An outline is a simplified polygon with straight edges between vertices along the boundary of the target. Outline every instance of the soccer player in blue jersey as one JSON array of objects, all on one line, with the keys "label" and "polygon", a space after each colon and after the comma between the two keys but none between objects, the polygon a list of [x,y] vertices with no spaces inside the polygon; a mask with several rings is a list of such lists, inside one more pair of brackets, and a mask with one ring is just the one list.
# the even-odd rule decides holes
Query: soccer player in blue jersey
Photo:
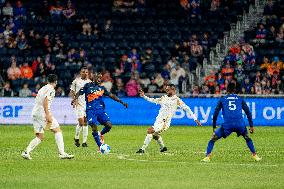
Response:
[{"label": "soccer player in blue jersey", "polygon": [[[251,112],[245,102],[242,98],[235,94],[235,87],[236,87],[234,83],[230,83],[227,88],[228,94],[220,99],[215,109],[213,117],[213,129],[214,133],[208,143],[206,157],[201,161],[206,162],[210,162],[211,153],[213,149],[215,142],[221,138],[225,138],[229,136],[232,132],[236,132],[238,136],[242,136],[245,140],[248,147],[251,152],[253,157],[255,161],[259,161],[262,159],[257,156],[252,139],[250,138],[242,116],[242,109],[246,113],[250,127],[250,133],[253,134],[254,130]],[[216,130],[216,123],[219,112],[222,108],[222,115],[223,113],[224,123]]]},{"label": "soccer player in blue jersey", "polygon": [[[93,81],[89,83],[85,84],[85,85],[76,95],[74,99],[71,104],[74,105],[79,96],[85,94],[86,106],[86,114],[88,125],[90,125],[92,129],[92,134],[95,141],[99,148],[104,142],[104,134],[108,133],[111,129],[112,128],[112,124],[106,112],[105,111],[105,105],[103,100],[103,96],[107,96],[120,103],[127,108],[128,108],[128,104],[119,99],[117,96],[107,91],[105,87],[101,85],[102,79],[102,74],[97,72],[94,76]],[[98,132],[98,129],[97,124],[99,123],[105,126],[104,127],[101,132]]]}]

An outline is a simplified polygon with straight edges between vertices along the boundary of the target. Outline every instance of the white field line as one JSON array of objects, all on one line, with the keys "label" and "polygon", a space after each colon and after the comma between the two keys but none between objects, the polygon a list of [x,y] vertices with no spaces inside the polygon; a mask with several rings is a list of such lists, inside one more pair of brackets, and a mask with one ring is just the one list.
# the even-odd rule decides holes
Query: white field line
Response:
[{"label": "white field line", "polygon": [[120,160],[132,161],[137,162],[141,162],[158,163],[173,163],[182,164],[199,165],[219,165],[235,166],[239,166],[256,167],[276,167],[284,164],[260,164],[256,162],[254,163],[240,163],[242,164],[234,163],[221,163],[211,162],[207,163],[199,162],[194,162],[176,161],[158,160],[151,160],[130,158],[130,155],[117,154],[113,153],[111,154],[116,155],[118,156],[116,157]]}]

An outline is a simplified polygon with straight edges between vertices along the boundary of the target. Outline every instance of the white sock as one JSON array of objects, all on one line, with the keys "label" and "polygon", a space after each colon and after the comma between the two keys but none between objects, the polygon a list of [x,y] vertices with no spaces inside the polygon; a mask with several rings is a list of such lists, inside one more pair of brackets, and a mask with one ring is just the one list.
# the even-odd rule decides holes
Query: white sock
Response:
[{"label": "white sock", "polygon": [[158,140],[157,141],[157,142],[162,150],[163,147],[164,149],[164,143],[161,136],[160,136]]},{"label": "white sock", "polygon": [[31,141],[26,149],[26,152],[29,153],[37,146],[41,143],[41,140],[37,137],[36,137],[32,140]]},{"label": "white sock", "polygon": [[80,133],[82,129],[82,125],[81,127],[79,124],[76,126],[75,133],[75,137],[73,138],[78,139],[79,139]]},{"label": "white sock", "polygon": [[83,143],[86,143],[87,142],[88,132],[88,126],[84,126],[82,127],[83,133]]},{"label": "white sock", "polygon": [[62,132],[56,132],[55,135],[55,140],[58,147],[58,150],[60,154],[64,154],[65,153],[64,150],[64,144]]},{"label": "white sock", "polygon": [[145,138],[143,146],[140,148],[143,150],[145,150],[150,143],[153,137],[153,135],[151,134],[147,134]]}]

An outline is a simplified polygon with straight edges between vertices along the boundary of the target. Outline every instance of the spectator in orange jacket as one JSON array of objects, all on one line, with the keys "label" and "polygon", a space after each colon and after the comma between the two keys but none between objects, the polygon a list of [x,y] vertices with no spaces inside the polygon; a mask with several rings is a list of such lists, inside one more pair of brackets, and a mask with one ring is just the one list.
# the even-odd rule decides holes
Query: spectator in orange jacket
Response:
[{"label": "spectator in orange jacket", "polygon": [[20,69],[21,71],[21,78],[26,79],[31,79],[33,76],[33,71],[31,67],[29,66],[27,62],[26,61],[23,65],[23,67],[22,65]]}]

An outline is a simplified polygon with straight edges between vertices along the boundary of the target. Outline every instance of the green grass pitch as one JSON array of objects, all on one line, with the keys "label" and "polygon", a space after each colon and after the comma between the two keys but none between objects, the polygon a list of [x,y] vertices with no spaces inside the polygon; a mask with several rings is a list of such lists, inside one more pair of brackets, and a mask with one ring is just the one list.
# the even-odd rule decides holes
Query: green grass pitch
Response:
[{"label": "green grass pitch", "polygon": [[201,163],[208,140],[212,133],[212,127],[171,127],[163,136],[164,141],[169,150],[167,154],[159,154],[158,145],[155,141],[151,142],[146,154],[136,156],[135,151],[140,147],[144,140],[146,127],[114,126],[113,130],[105,136],[105,142],[111,146],[111,154],[103,155],[96,153],[97,150],[89,130],[88,148],[76,147],[73,144],[74,127],[62,125],[66,151],[74,154],[75,158],[71,160],[62,160],[58,159],[53,133],[46,132],[45,141],[39,145],[32,154],[33,160],[29,161],[22,159],[21,152],[33,137],[33,130],[31,126],[0,126],[0,189],[24,189],[28,188],[35,189],[39,188],[62,189],[89,189],[93,188],[98,189],[102,188],[109,189],[154,189],[158,188],[165,189],[224,189],[284,189],[284,127],[256,127],[252,137],[259,155],[264,159],[260,162],[254,162],[242,138],[237,138],[234,133],[228,139],[218,141],[215,146],[211,163]]}]

